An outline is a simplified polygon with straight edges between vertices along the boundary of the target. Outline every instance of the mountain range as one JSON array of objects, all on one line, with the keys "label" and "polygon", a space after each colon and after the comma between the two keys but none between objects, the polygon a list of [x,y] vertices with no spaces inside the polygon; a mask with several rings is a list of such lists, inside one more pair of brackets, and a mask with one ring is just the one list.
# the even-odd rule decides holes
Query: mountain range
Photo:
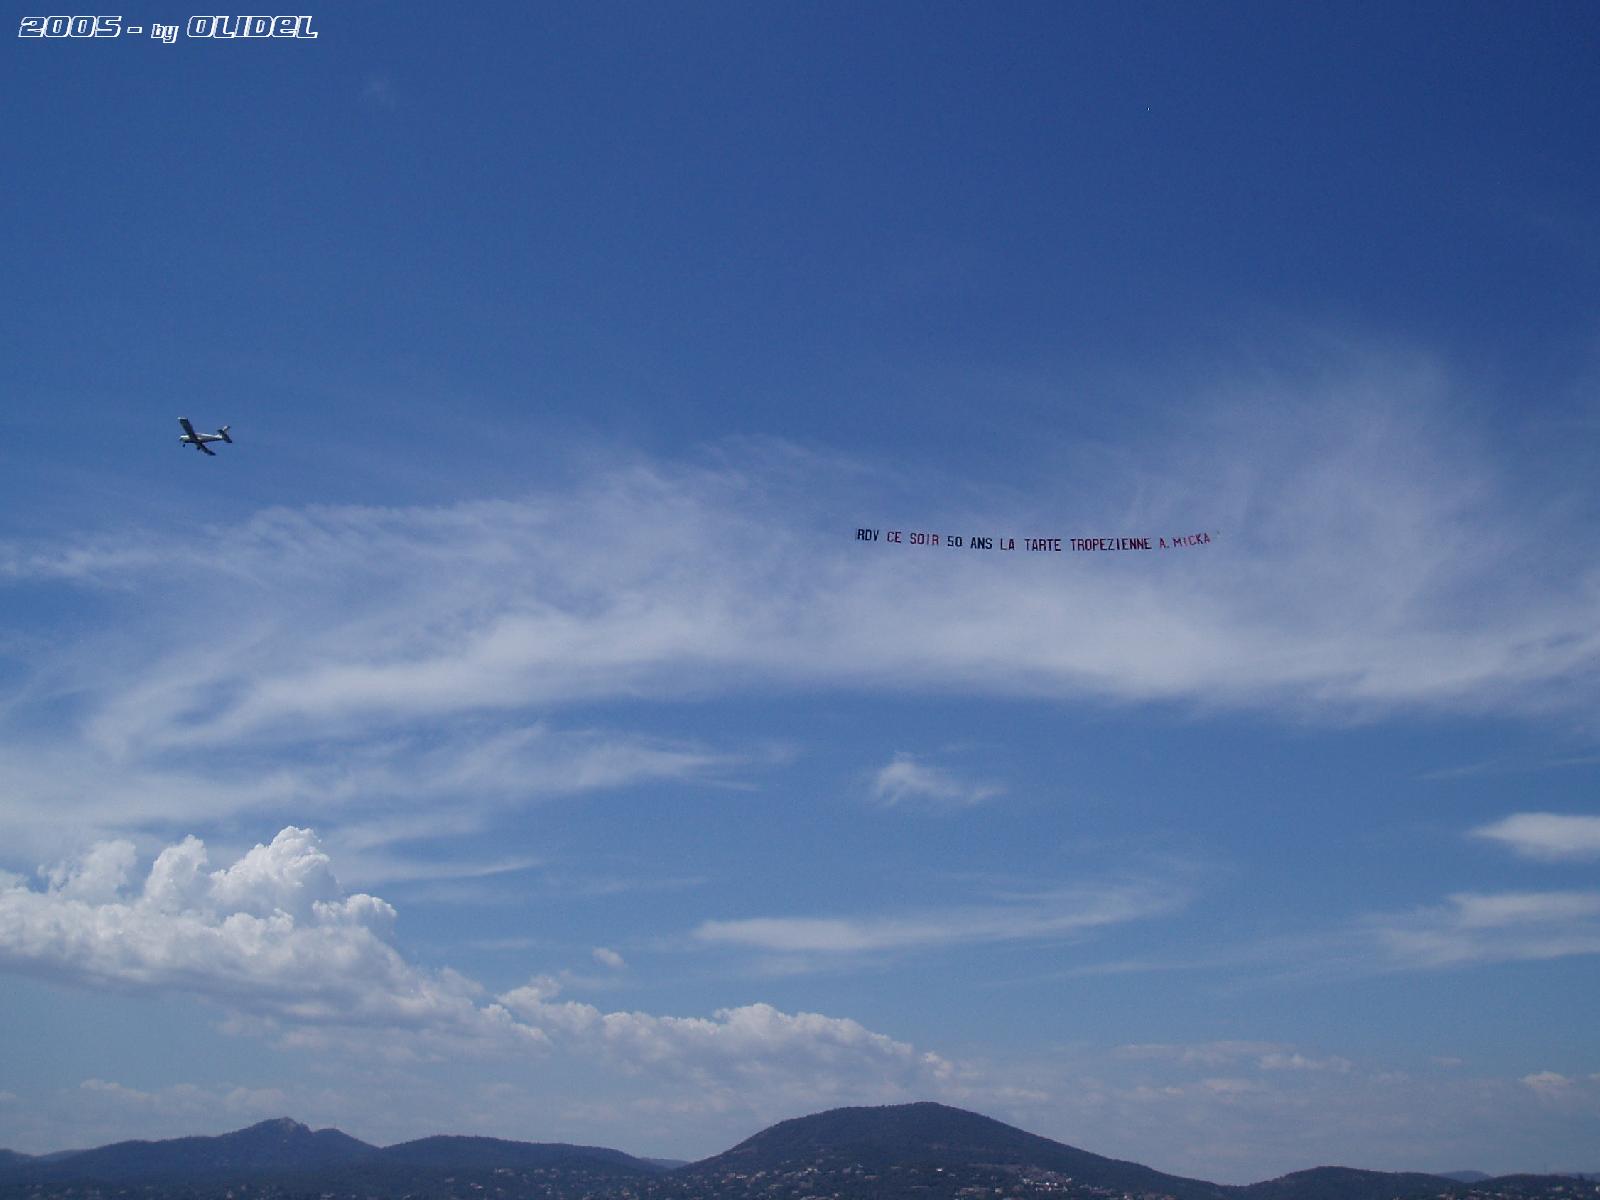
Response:
[{"label": "mountain range", "polygon": [[995,1200],[1005,1198],[1169,1197],[1173,1200],[1399,1200],[1404,1197],[1443,1196],[1464,1198],[1591,1197],[1600,1200],[1600,1185],[1574,1176],[1515,1176],[1466,1180],[1437,1175],[1321,1167],[1242,1187],[1170,1175],[1140,1164],[1107,1158],[1009,1126],[991,1118],[931,1102],[871,1108],[842,1108],[781,1122],[711,1158],[674,1167],[607,1148],[440,1135],[380,1148],[330,1128],[316,1131],[287,1118],[271,1120],[223,1136],[121,1142],[88,1150],[33,1156],[0,1149],[0,1200],[113,1197],[284,1200],[309,1194],[329,1200],[391,1196],[425,1200],[474,1196],[486,1200],[797,1200],[883,1200]]}]

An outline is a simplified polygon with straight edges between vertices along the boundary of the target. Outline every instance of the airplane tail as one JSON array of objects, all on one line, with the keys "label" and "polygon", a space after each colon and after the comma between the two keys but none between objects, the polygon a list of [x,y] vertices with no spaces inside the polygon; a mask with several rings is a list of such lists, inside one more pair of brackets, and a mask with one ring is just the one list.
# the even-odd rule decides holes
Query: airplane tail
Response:
[{"label": "airplane tail", "polygon": [[222,425],[218,431],[221,436],[226,443],[232,444],[232,440],[229,434],[230,425]]}]

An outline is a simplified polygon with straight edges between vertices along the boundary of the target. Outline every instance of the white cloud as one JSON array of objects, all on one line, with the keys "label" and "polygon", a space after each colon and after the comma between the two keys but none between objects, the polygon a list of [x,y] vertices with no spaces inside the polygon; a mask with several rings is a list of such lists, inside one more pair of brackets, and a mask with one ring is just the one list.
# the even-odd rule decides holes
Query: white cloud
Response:
[{"label": "white cloud", "polygon": [[1460,893],[1449,896],[1446,903],[1401,916],[1373,917],[1366,926],[1391,967],[1428,969],[1486,962],[1534,960],[1600,953],[1600,891],[1551,891],[1545,892]]},{"label": "white cloud", "polygon": [[1144,1043],[1124,1045],[1116,1049],[1115,1056],[1125,1060],[1165,1062],[1184,1067],[1214,1068],[1231,1064],[1252,1063],[1261,1071],[1309,1071],[1349,1073],[1354,1065],[1349,1059],[1335,1055],[1316,1057],[1305,1055],[1291,1046],[1274,1043],[1223,1040],[1193,1044]]},{"label": "white cloud", "polygon": [[1556,1097],[1568,1094],[1574,1086],[1574,1081],[1568,1077],[1553,1071],[1543,1071],[1522,1077],[1521,1082],[1541,1096],[1548,1097]]},{"label": "white cloud", "polygon": [[1462,928],[1497,929],[1515,926],[1559,923],[1600,915],[1600,892],[1554,891],[1555,892],[1461,893],[1448,897],[1455,908],[1455,918]]},{"label": "white cloud", "polygon": [[897,753],[890,762],[875,773],[871,788],[874,798],[888,805],[896,805],[911,801],[929,801],[941,804],[964,805],[976,804],[1001,794],[1003,789],[994,785],[962,781],[946,770],[921,764],[911,754]]},{"label": "white cloud", "polygon": [[1472,836],[1496,841],[1526,857],[1544,860],[1584,860],[1600,858],[1600,816],[1528,812],[1514,814],[1501,820],[1472,830]]},{"label": "white cloud", "polygon": [[704,921],[693,935],[704,943],[741,946],[783,953],[845,953],[908,949],[954,944],[1053,938],[1085,934],[1093,929],[1171,912],[1184,902],[1184,893],[1174,885],[1124,883],[1061,889],[1023,897],[1012,903],[924,910],[907,914],[866,917],[766,917]]},{"label": "white cloud", "polygon": [[865,1028],[854,1020],[811,1013],[784,1013],[763,1002],[719,1010],[709,1018],[658,1016],[640,1012],[606,1012],[586,1003],[557,1000],[560,983],[544,975],[497,998],[515,1016],[545,1029],[568,1045],[578,1044],[598,1050],[617,1066],[679,1074],[718,1086],[807,1076],[822,1070],[836,1077],[889,1081],[909,1090],[950,1077],[955,1069],[946,1060]]},{"label": "white cloud", "polygon": [[[589,1004],[556,999],[563,985],[547,975],[486,1002],[482,986],[448,967],[432,970],[407,963],[391,943],[397,912],[377,896],[344,893],[315,834],[292,826],[223,868],[208,871],[206,847],[193,837],[161,850],[141,883],[133,879],[129,846],[96,846],[74,864],[48,872],[43,891],[17,883],[0,892],[0,967],[91,987],[187,994],[215,1001],[234,1014],[234,1031],[272,1035],[285,1047],[407,1065],[465,1050],[597,1057],[619,1070],[691,1078],[735,1096],[753,1089],[815,1099],[837,1094],[904,1099],[952,1075],[951,1063],[844,1018],[781,1011],[763,1002],[721,1009],[708,1018],[603,1011]],[[88,1079],[83,1089],[128,1103],[156,1099],[117,1083]],[[616,951],[597,946],[594,959],[615,970],[626,966]]]},{"label": "white cloud", "polygon": [[95,844],[82,858],[41,870],[49,882],[49,892],[64,898],[94,904],[113,897],[124,886],[136,860],[136,848],[127,841],[114,841]]},{"label": "white cloud", "polygon": [[[780,446],[740,446],[736,466],[630,465],[514,501],[464,503],[444,508],[268,510],[228,533],[228,555],[174,545],[165,531],[128,530],[100,539],[53,532],[49,546],[0,546],[0,576],[119,584],[118,643],[60,652],[53,674],[89,703],[86,731],[110,752],[341,735],[386,723],[510,711],[535,704],[818,686],[1203,704],[1348,716],[1403,705],[1479,710],[1577,709],[1596,697],[1600,628],[1593,619],[1600,575],[1582,539],[1552,557],[1543,549],[1568,532],[1561,511],[1503,483],[1494,453],[1464,430],[1444,382],[1431,370],[1369,362],[1330,382],[1272,381],[1273,401],[1220,402],[1151,437],[1142,466],[1088,460],[1043,491],[951,495],[906,479],[870,485],[853,465]],[[839,525],[839,509],[859,506],[863,522],[1019,533],[1166,532],[1223,526],[1217,542],[1189,553],[1121,558],[962,552],[854,542]],[[194,628],[207,628],[208,654],[188,654]]]},{"label": "white cloud", "polygon": [[291,757],[240,750],[199,760],[166,752],[120,757],[92,744],[21,747],[0,761],[0,792],[24,799],[0,813],[0,831],[12,849],[59,855],[85,832],[113,842],[132,824],[143,830],[175,831],[252,814],[269,821],[287,813],[312,813],[340,854],[345,876],[371,883],[429,875],[476,876],[530,866],[527,859],[464,863],[452,871],[434,853],[424,865],[397,858],[383,848],[417,840],[440,846],[447,838],[479,832],[508,810],[562,796],[659,781],[716,782],[753,761],[682,742],[600,730],[557,730],[541,724],[488,729],[471,722],[444,730],[410,733],[395,731],[360,742],[302,745]]},{"label": "white cloud", "polygon": [[[1182,426],[1150,430],[1136,464],[1085,453],[1041,485],[962,491],[776,443],[738,443],[697,464],[609,463],[516,499],[427,507],[266,509],[225,531],[228,554],[216,555],[205,529],[175,543],[166,529],[43,530],[38,541],[0,543],[0,586],[46,579],[97,592],[94,627],[40,614],[17,649],[33,681],[3,715],[16,748],[0,764],[0,792],[24,798],[0,814],[0,839],[24,865],[65,853],[62,829],[87,828],[102,838],[175,835],[236,816],[316,822],[335,846],[345,824],[430,823],[439,835],[475,830],[540,797],[652,779],[714,780],[749,763],[735,754],[632,734],[556,727],[562,707],[832,689],[1230,707],[1341,721],[1398,708],[1584,713],[1600,698],[1600,565],[1558,502],[1501,477],[1503,457],[1465,428],[1446,381],[1427,364],[1356,360],[1185,409]],[[1222,529],[1211,546],[1130,557],[950,551],[854,542],[839,514],[872,524],[1021,534]],[[973,803],[999,787],[902,755],[868,783],[884,802]]]},{"label": "white cloud", "polygon": [[597,963],[614,970],[623,970],[627,965],[623,956],[615,950],[605,947],[595,947],[592,951],[592,956]]},{"label": "white cloud", "polygon": [[1265,1070],[1328,1071],[1339,1073],[1347,1073],[1352,1070],[1353,1064],[1350,1060],[1341,1056],[1330,1056],[1322,1058],[1308,1057],[1297,1052],[1286,1053],[1274,1052],[1262,1056],[1258,1061],[1258,1065]]},{"label": "white cloud", "polygon": [[1600,1117],[1600,1075],[1579,1076],[1565,1074],[1551,1070],[1543,1070],[1523,1077],[1519,1082],[1537,1097],[1544,1107],[1584,1114],[1589,1120]]},{"label": "white cloud", "polygon": [[535,1046],[544,1039],[538,1030],[510,1023],[503,1012],[476,1003],[477,986],[452,970],[426,971],[407,964],[390,943],[396,913],[389,904],[368,894],[343,894],[314,834],[291,826],[225,868],[208,872],[206,847],[192,836],[158,854],[141,888],[128,885],[133,848],[122,844],[96,846],[78,864],[49,871],[46,892],[16,885],[0,893],[0,966],[93,987],[192,993],[236,1010],[295,1025],[348,1025],[407,1029]]}]

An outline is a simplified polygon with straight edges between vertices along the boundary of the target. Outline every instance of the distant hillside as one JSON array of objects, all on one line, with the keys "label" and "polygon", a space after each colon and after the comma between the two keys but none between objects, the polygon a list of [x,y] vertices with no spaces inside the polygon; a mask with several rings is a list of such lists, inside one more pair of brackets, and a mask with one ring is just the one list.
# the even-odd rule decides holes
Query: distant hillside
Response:
[{"label": "distant hillside", "polygon": [[1498,1194],[1509,1196],[1543,1196],[1552,1191],[1558,1191],[1568,1196],[1581,1197],[1600,1197],[1600,1176],[1577,1174],[1547,1175],[1525,1174],[1494,1176],[1474,1186],[1473,1195],[1480,1194],[1484,1188],[1494,1188]]},{"label": "distant hillside", "polygon": [[1030,1167],[1071,1177],[1076,1183],[1128,1191],[1162,1193],[1184,1200],[1221,1200],[1227,1190],[1207,1182],[1168,1175],[1138,1164],[1106,1158],[1029,1133],[984,1116],[933,1102],[883,1107],[842,1108],[779,1123],[723,1153],[683,1169],[684,1174],[703,1179],[727,1173],[780,1172],[806,1166],[825,1167],[852,1164],[880,1171],[893,1166],[1001,1166]]},{"label": "distant hillside", "polygon": [[1398,1197],[1436,1195],[1445,1191],[1458,1190],[1460,1181],[1428,1174],[1378,1172],[1336,1167],[1318,1167],[1238,1189],[1239,1200],[1393,1200]]},{"label": "distant hillside", "polygon": [[1474,1170],[1459,1170],[1461,1171],[1440,1172],[1441,1177],[1465,1183],[1479,1182],[1492,1178],[1488,1173]]},{"label": "distant hillside", "polygon": [[562,1144],[537,1144],[482,1137],[434,1136],[380,1149],[332,1128],[316,1131],[285,1117],[219,1136],[116,1143],[91,1150],[36,1157],[0,1150],[0,1179],[130,1181],[327,1175],[331,1178],[348,1179],[353,1171],[399,1183],[421,1172],[488,1171],[504,1168],[526,1168],[626,1175],[659,1174],[663,1169],[613,1149]]},{"label": "distant hillside", "polygon": [[434,1136],[388,1147],[377,1154],[384,1163],[468,1170],[524,1167],[537,1168],[577,1167],[609,1168],[626,1172],[654,1173],[663,1169],[650,1162],[613,1149],[555,1143],[529,1143],[482,1137],[452,1136]]},{"label": "distant hillside", "polygon": [[376,1148],[334,1129],[315,1131],[285,1117],[215,1137],[189,1137],[159,1141],[128,1141],[74,1153],[30,1160],[24,1166],[30,1173],[45,1177],[124,1180],[189,1176],[222,1173],[303,1170],[350,1162],[376,1153]]},{"label": "distant hillside", "polygon": [[1240,1188],[1169,1175],[1139,1164],[1110,1159],[1032,1134],[984,1116],[932,1102],[873,1108],[843,1108],[779,1123],[717,1156],[674,1169],[603,1147],[518,1142],[484,1137],[434,1136],[379,1149],[333,1129],[314,1131],[285,1117],[220,1136],[117,1143],[91,1150],[35,1156],[0,1150],[0,1200],[1112,1200],[1123,1197],[1196,1200],[1600,1200],[1600,1184],[1569,1176],[1512,1176],[1463,1182],[1440,1176],[1321,1167]]}]

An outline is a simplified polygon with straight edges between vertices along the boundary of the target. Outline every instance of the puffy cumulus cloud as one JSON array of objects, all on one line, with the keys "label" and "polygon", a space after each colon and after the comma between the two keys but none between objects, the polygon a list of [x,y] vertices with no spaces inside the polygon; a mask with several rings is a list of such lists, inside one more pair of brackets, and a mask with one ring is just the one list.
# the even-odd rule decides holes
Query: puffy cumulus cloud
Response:
[{"label": "puffy cumulus cloud", "polygon": [[1600,1117],[1600,1075],[1591,1074],[1586,1077],[1575,1074],[1569,1075],[1551,1070],[1542,1070],[1523,1077],[1520,1081],[1547,1109],[1563,1111],[1570,1115],[1583,1114],[1591,1118]]},{"label": "puffy cumulus cloud", "polygon": [[1513,814],[1501,820],[1471,830],[1472,836],[1497,842],[1523,856],[1548,861],[1600,859],[1600,816],[1529,812]]},{"label": "puffy cumulus cloud", "polygon": [[1376,942],[1388,966],[1396,968],[1441,968],[1481,962],[1548,959],[1600,953],[1600,892],[1571,890],[1536,892],[1460,893],[1449,896],[1445,904],[1395,916],[1376,916],[1365,922],[1365,935]]},{"label": "puffy cumulus cloud", "polygon": [[586,1003],[558,999],[562,986],[550,976],[539,976],[497,998],[516,1017],[545,1029],[560,1045],[598,1050],[609,1062],[626,1070],[664,1072],[716,1088],[811,1081],[803,1089],[827,1080],[828,1090],[869,1085],[878,1094],[915,1094],[918,1088],[935,1087],[953,1079],[956,1070],[948,1060],[870,1030],[853,1020],[812,1013],[785,1013],[763,1002],[718,1010],[710,1018],[658,1016],[640,1012],[606,1012]]},{"label": "puffy cumulus cloud", "polygon": [[132,843],[118,840],[96,844],[76,859],[40,870],[48,881],[51,894],[69,900],[76,900],[91,904],[102,902],[115,896],[123,887],[136,862],[136,850]]},{"label": "puffy cumulus cloud", "polygon": [[[290,827],[279,833],[269,845],[258,845],[229,867],[212,873],[207,880],[210,901],[215,908],[264,916],[282,911],[303,920],[338,902],[340,890],[332,872],[329,857],[320,848],[312,831]],[[192,836],[181,846],[163,851],[153,866],[149,882],[176,880],[181,884],[198,878],[205,848]],[[344,901],[347,911],[358,912],[364,917],[392,920],[393,909],[369,896],[359,895]]]},{"label": "puffy cumulus cloud", "polygon": [[1523,1076],[1521,1083],[1543,1096],[1556,1096],[1568,1094],[1574,1086],[1574,1080],[1557,1072],[1547,1070]]},{"label": "puffy cumulus cloud", "polygon": [[607,947],[595,947],[592,951],[592,957],[599,964],[614,970],[623,970],[627,965],[623,956],[616,951]]},{"label": "puffy cumulus cloud", "polygon": [[910,802],[928,802],[944,805],[972,805],[1002,794],[1003,789],[995,785],[963,781],[948,771],[920,763],[909,753],[897,753],[891,761],[873,775],[870,794],[877,800],[890,806]]},{"label": "puffy cumulus cloud", "polygon": [[[231,1032],[269,1036],[282,1046],[407,1069],[441,1061],[460,1052],[561,1054],[629,1073],[693,1081],[745,1106],[758,1094],[802,1104],[843,1096],[883,1100],[910,1098],[955,1077],[951,1063],[843,1017],[785,1012],[763,1002],[718,1010],[709,1017],[658,1016],[638,1011],[608,1011],[561,997],[562,982],[544,975],[493,999],[474,981],[447,967],[429,970],[407,962],[391,943],[397,913],[380,897],[343,891],[315,833],[290,826],[225,866],[211,870],[205,845],[193,836],[161,850],[140,881],[130,845],[97,846],[69,864],[45,871],[42,889],[16,879],[0,893],[0,968],[91,986],[197,995],[227,1007]],[[120,1084],[89,1079],[85,1091],[133,1105],[149,1098]],[[595,959],[616,971],[626,965],[615,950],[597,946]]]},{"label": "puffy cumulus cloud", "polygon": [[343,893],[313,832],[290,826],[220,870],[207,870],[207,849],[194,837],[160,851],[140,887],[131,880],[135,854],[128,843],[99,844],[75,862],[43,872],[48,886],[39,891],[18,882],[0,892],[0,967],[93,986],[197,994],[238,1011],[285,1023],[405,1028],[464,1037],[509,1040],[532,1046],[544,1041],[539,1031],[511,1021],[503,1010],[477,1003],[478,987],[452,971],[427,971],[408,964],[390,942],[396,911],[372,895]]}]

